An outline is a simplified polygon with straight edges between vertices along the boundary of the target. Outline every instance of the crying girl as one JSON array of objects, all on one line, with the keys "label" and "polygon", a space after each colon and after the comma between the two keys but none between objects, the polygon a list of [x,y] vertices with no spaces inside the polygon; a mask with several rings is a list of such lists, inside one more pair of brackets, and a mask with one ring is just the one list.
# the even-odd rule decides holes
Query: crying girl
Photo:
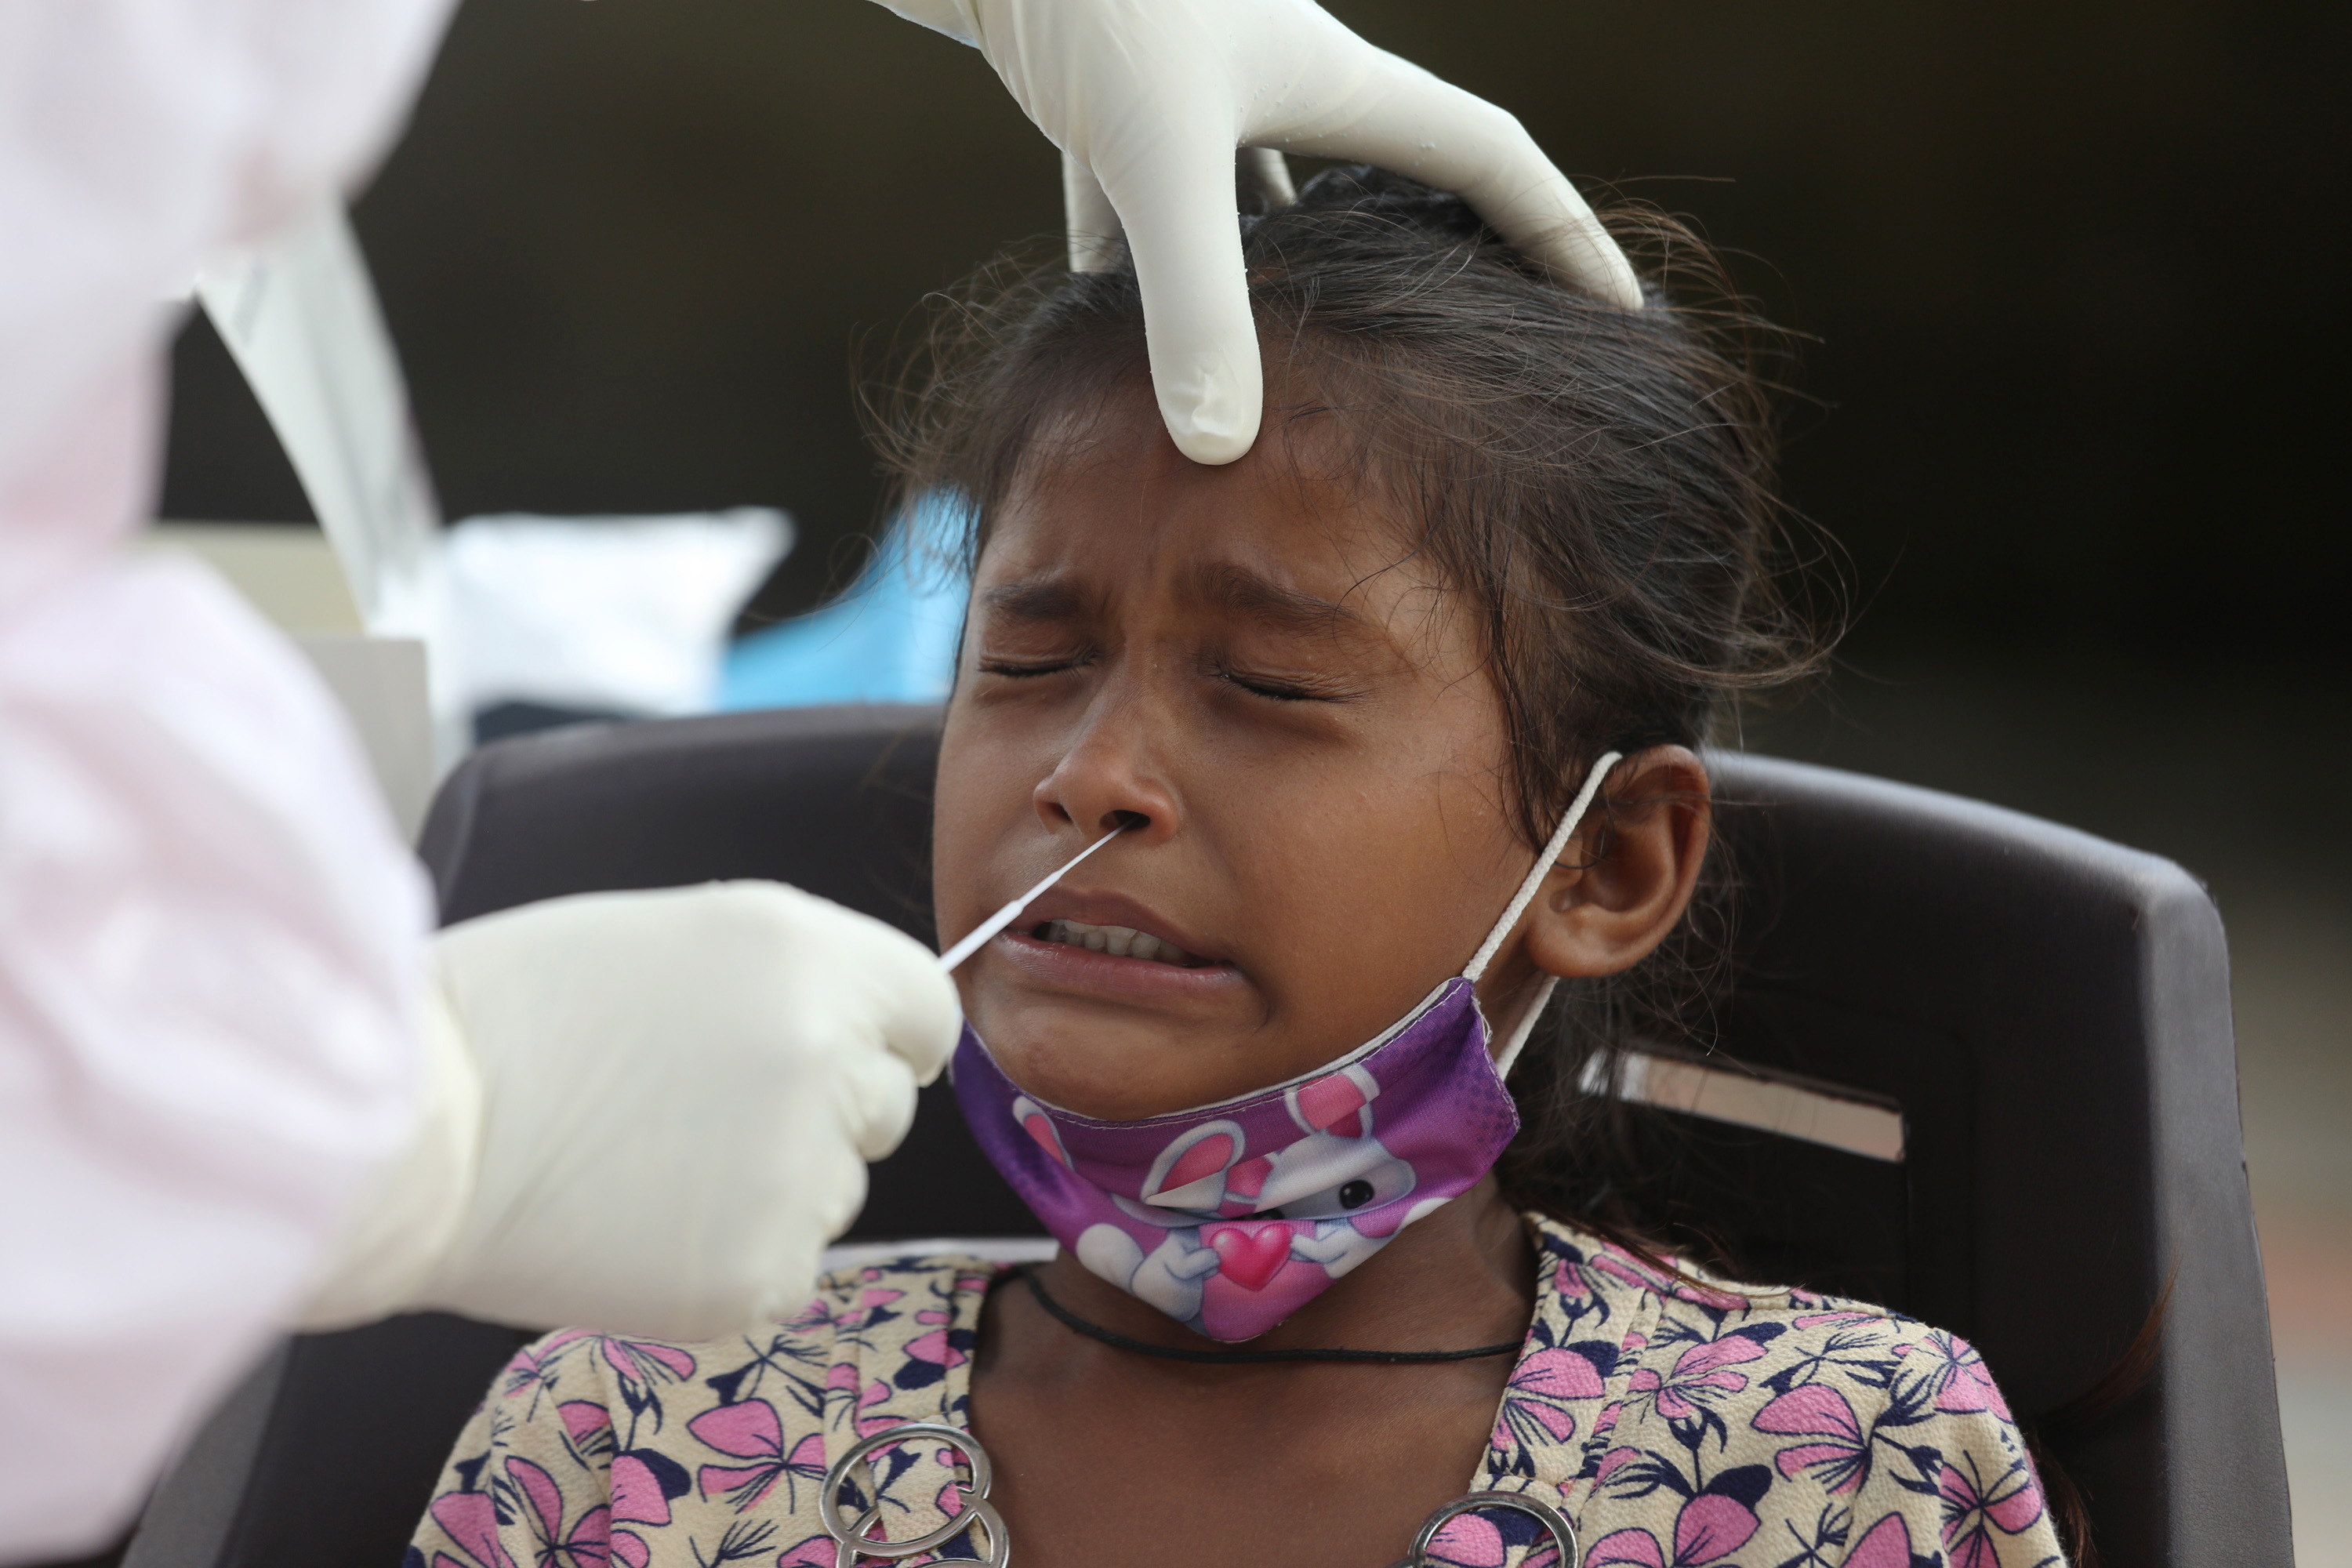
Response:
[{"label": "crying girl", "polygon": [[1644,1244],[1606,1204],[1608,1152],[1580,1088],[1589,1064],[1680,1012],[1695,962],[1688,911],[1708,896],[1709,783],[1697,747],[1726,699],[1801,668],[1807,647],[1774,594],[1769,423],[1736,343],[1663,296],[1629,313],[1558,286],[1498,243],[1459,202],[1391,176],[1336,170],[1244,232],[1267,374],[1265,434],[1241,462],[1204,468],[1176,452],[1154,412],[1134,274],[1084,273],[977,312],[889,430],[905,487],[969,501],[972,595],[937,781],[933,874],[940,935],[952,941],[1087,845],[1109,839],[965,963],[955,1090],[980,1143],[1062,1247],[1034,1270],[933,1255],[834,1275],[807,1310],[772,1332],[689,1347],[558,1333],[517,1358],[461,1439],[415,1547],[423,1564],[1006,1562],[1016,1542],[1024,1568],[1157,1568],[1172,1562],[1327,1568],[1769,1564],[2023,1568],[2061,1559],[2032,1465],[1984,1363],[1964,1342],[1867,1304],[1733,1282]]}]

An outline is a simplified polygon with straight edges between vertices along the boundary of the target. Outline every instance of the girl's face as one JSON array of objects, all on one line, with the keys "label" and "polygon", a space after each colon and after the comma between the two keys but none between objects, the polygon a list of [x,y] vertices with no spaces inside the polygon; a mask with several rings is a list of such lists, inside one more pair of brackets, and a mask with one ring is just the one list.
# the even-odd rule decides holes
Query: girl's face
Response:
[{"label": "girl's face", "polygon": [[[960,970],[965,1011],[1008,1075],[1027,1090],[1083,1115],[1138,1119],[1251,1091],[1308,1071],[1377,1034],[1466,963],[1533,861],[1506,815],[1503,717],[1473,629],[1423,560],[1410,557],[1399,528],[1343,479],[1302,466],[1276,432],[1236,464],[1205,468],[1180,456],[1140,388],[1045,460],[1003,509],[977,570],[959,681],[946,721],[934,819],[936,914],[944,943],[1121,822],[1131,824]],[[1512,985],[1528,971],[1507,953],[1496,970]]]}]

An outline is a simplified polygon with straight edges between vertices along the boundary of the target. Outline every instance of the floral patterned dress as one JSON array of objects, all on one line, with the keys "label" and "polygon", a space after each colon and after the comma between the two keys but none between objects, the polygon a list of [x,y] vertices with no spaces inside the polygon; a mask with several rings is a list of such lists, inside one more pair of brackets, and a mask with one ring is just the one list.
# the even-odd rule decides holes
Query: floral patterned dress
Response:
[{"label": "floral patterned dress", "polygon": [[[1664,1278],[1620,1249],[1552,1220],[1529,1216],[1540,1258],[1538,1299],[1483,1464],[1464,1489],[1522,1491],[1556,1504],[1577,1527],[1585,1568],[2063,1568],[2038,1482],[2003,1399],[1977,1352],[1958,1338],[1872,1306],[1792,1290],[1736,1290],[1693,1270],[1688,1283]],[[521,1351],[501,1373],[457,1444],[408,1555],[410,1568],[831,1568],[835,1547],[818,1521],[817,1496],[833,1458],[860,1438],[905,1422],[968,1426],[970,1357],[996,1264],[932,1256],[833,1274],[810,1307],[772,1333],[688,1345],[559,1331]],[[875,1456],[872,1495],[844,1495],[848,1514],[878,1506],[891,1539],[907,1540],[946,1522],[961,1498],[952,1449],[898,1447]],[[1438,1536],[1432,1555],[1460,1568],[1558,1568],[1532,1517],[1497,1509],[1455,1518]],[[961,1537],[912,1563],[968,1554],[976,1543]]]}]

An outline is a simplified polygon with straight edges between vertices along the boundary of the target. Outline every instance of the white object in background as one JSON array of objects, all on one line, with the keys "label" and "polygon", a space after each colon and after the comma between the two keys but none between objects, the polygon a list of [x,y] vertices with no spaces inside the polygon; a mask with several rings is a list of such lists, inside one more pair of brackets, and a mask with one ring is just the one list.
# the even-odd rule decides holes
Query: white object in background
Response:
[{"label": "white object in background", "polygon": [[1024,110],[1069,159],[1065,184],[1075,255],[1083,258],[1122,231],[1133,253],[1148,322],[1150,367],[1159,405],[1177,447],[1201,463],[1229,463],[1250,450],[1262,417],[1262,367],[1242,264],[1235,201],[1235,153],[1238,145],[1366,162],[1461,195],[1503,237],[1570,282],[1629,310],[1642,306],[1638,279],[1582,199],[1510,114],[1365,41],[1309,0],[879,0],[893,12],[979,48]]},{"label": "white object in background", "polygon": [[412,430],[405,385],[362,254],[338,201],[318,203],[266,243],[205,268],[197,284],[199,297],[268,416],[344,568],[365,627],[373,635],[428,636],[438,629],[435,556],[439,517]]},{"label": "white object in background", "polygon": [[420,638],[306,632],[294,639],[349,717],[400,834],[409,843],[415,843],[438,779],[426,646]]},{"label": "white object in background", "polygon": [[365,631],[344,573],[331,545],[318,528],[305,525],[157,522],[139,541],[144,550],[192,553],[210,564],[265,618],[289,634],[359,634]]},{"label": "white object in background", "polygon": [[793,529],[786,515],[772,509],[739,508],[720,512],[657,517],[573,519],[510,514],[469,518],[447,531],[446,554],[453,685],[467,712],[509,700],[654,716],[705,711],[713,704],[730,628],[744,602],[792,545]]},{"label": "white object in background", "polygon": [[435,721],[425,767],[436,779],[468,744],[467,714],[449,657],[437,510],[413,428],[405,384],[366,266],[339,199],[317,201],[269,240],[210,265],[198,278],[197,294],[270,422],[342,567],[366,635],[423,643]]},{"label": "white object in background", "polygon": [[142,540],[146,551],[194,555],[220,573],[256,610],[293,638],[345,710],[403,837],[414,843],[437,779],[425,646],[417,638],[365,637],[341,565],[320,529],[299,526],[177,523],[154,526]]},{"label": "white object in background", "polygon": [[1601,1057],[1588,1061],[1579,1085],[1585,1094],[1612,1094],[1620,1099],[1824,1145],[1886,1163],[1902,1163],[1906,1155],[1905,1122],[1900,1110],[1848,1095],[1826,1092],[1803,1081],[1746,1066],[1713,1067],[1683,1058],[1632,1050],[1622,1054],[1613,1085]]}]

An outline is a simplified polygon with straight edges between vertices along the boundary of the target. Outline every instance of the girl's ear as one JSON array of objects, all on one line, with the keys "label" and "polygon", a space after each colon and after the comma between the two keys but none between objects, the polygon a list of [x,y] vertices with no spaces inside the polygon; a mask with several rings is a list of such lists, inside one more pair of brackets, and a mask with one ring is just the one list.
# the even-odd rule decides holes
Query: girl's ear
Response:
[{"label": "girl's ear", "polygon": [[1522,951],[1537,970],[1559,977],[1591,977],[1623,972],[1658,948],[1686,910],[1710,839],[1711,808],[1707,774],[1696,754],[1683,746],[1660,746],[1643,751],[1617,765],[1582,827],[1574,835],[1528,908]]}]

